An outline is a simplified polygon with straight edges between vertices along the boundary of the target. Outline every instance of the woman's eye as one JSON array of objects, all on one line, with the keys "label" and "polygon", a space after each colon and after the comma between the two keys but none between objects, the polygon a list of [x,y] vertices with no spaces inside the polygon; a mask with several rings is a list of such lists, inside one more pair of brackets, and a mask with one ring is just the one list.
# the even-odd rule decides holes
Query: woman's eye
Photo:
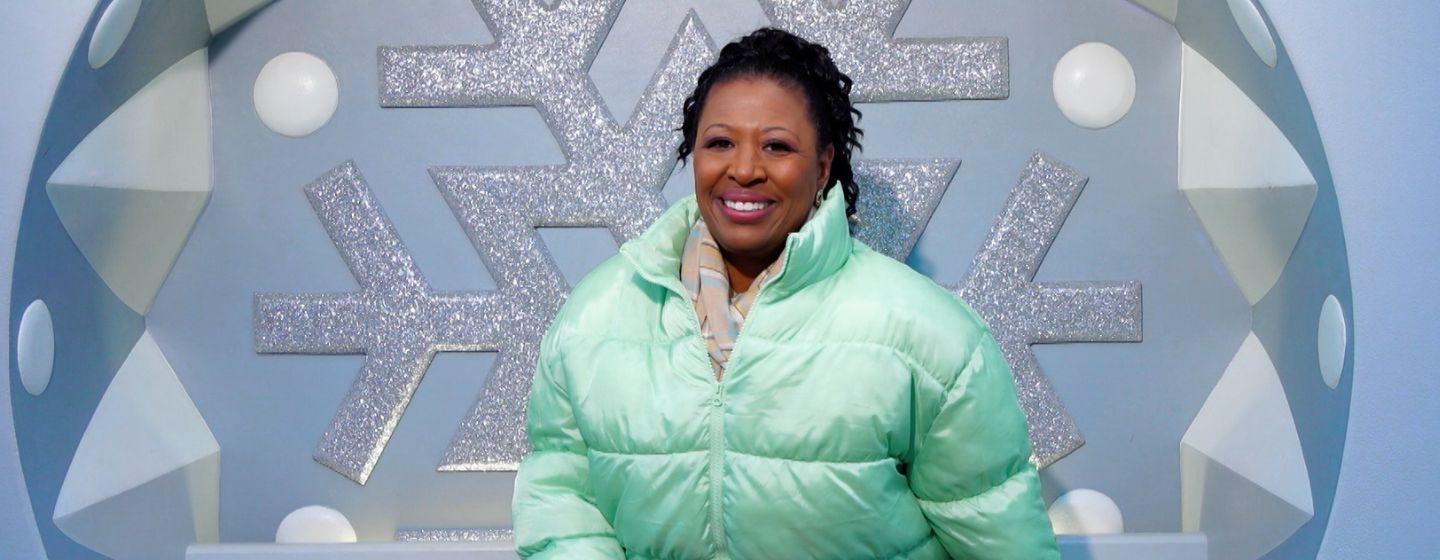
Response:
[{"label": "woman's eye", "polygon": [[719,149],[729,148],[731,144],[729,139],[719,138],[709,140],[706,144],[706,148]]},{"label": "woman's eye", "polygon": [[766,144],[767,149],[774,151],[778,151],[785,152],[792,151],[792,148],[788,144],[780,142],[771,142]]}]

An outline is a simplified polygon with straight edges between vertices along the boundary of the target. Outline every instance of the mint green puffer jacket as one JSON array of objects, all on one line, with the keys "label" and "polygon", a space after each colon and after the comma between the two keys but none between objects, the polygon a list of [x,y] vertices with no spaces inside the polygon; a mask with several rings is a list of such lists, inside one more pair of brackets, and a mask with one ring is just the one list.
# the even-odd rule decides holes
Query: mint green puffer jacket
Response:
[{"label": "mint green puffer jacket", "polygon": [[753,302],[722,381],[715,379],[692,306],[678,276],[685,237],[699,215],[694,195],[685,197],[576,285],[544,336],[527,412],[528,436],[534,450],[519,464],[512,505],[517,551],[523,558],[762,559],[815,558],[908,558],[1055,559],[1059,557],[1045,507],[1010,369],[984,322],[967,304],[922,275],[851,237],[838,188],[808,222],[786,239],[785,262]]}]

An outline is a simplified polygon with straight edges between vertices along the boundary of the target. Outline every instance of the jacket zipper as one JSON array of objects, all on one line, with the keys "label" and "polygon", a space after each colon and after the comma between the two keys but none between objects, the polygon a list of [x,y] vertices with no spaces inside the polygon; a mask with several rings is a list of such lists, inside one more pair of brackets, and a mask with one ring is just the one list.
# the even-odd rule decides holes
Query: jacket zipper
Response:
[{"label": "jacket zipper", "polygon": [[688,295],[680,289],[681,300],[690,304],[686,314],[694,328],[696,346],[713,389],[712,396],[707,403],[710,409],[710,449],[708,455],[708,476],[710,483],[710,503],[709,522],[712,538],[712,543],[717,551],[717,558],[728,558],[724,537],[722,499],[724,428],[724,385],[721,379],[717,379],[709,355],[708,346]]},{"label": "jacket zipper", "polygon": [[[695,340],[714,390],[708,403],[711,407],[710,416],[711,445],[708,455],[708,470],[711,491],[709,520],[713,543],[717,551],[716,559],[729,559],[725,541],[723,518],[723,473],[725,384],[723,379],[728,377],[728,372],[736,362],[745,326],[752,324],[756,309],[761,307],[761,297],[773,278],[759,288],[741,329],[737,334],[731,354],[720,379],[715,378],[708,347],[691,302],[688,315],[696,333]],[[689,295],[683,288],[676,290],[672,285],[672,291],[680,295],[682,301],[689,303]],[[782,271],[786,263],[781,263]]]}]

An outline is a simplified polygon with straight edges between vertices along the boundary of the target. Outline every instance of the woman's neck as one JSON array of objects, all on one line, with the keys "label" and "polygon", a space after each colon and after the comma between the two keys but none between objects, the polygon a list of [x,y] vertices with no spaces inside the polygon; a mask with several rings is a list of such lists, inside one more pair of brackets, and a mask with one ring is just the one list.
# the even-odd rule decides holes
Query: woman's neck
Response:
[{"label": "woman's neck", "polygon": [[783,250],[783,246],[775,250],[772,254],[756,257],[733,255],[728,254],[722,249],[722,256],[725,263],[731,293],[740,293],[748,290],[750,286],[758,275],[775,261]]}]

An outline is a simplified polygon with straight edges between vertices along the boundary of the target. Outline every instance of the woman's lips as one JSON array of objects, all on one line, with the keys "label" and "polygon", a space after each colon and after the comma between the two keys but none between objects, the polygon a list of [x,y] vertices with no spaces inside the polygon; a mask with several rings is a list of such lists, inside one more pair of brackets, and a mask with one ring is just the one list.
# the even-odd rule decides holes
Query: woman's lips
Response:
[{"label": "woman's lips", "polygon": [[767,218],[777,207],[777,203],[772,201],[759,210],[747,211],[737,210],[726,205],[721,197],[716,197],[711,200],[717,207],[719,212],[723,215],[730,221],[737,224],[752,224],[760,222]]}]

